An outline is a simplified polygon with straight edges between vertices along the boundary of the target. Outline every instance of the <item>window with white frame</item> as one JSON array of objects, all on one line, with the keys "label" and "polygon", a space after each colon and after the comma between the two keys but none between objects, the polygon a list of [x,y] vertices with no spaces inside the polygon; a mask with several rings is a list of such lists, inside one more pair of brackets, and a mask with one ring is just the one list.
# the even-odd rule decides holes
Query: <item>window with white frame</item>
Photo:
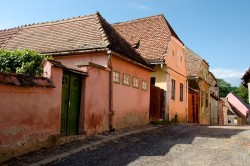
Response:
[{"label": "window with white frame", "polygon": [[113,71],[113,82],[118,83],[120,83],[120,73],[119,72]]},{"label": "window with white frame", "polygon": [[123,84],[129,86],[130,86],[130,75],[124,74],[123,75]]},{"label": "window with white frame", "polygon": [[142,80],[142,88],[143,90],[147,90],[148,89],[148,85],[147,81]]},{"label": "window with white frame", "polygon": [[138,88],[139,88],[140,84],[140,82],[139,78],[133,77],[133,85],[132,83],[133,87]]}]

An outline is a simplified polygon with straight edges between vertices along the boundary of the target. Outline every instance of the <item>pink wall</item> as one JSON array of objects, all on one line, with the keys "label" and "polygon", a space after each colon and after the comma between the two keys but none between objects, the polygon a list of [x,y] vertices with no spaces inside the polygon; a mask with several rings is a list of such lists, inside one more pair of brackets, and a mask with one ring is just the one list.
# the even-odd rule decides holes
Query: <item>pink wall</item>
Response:
[{"label": "pink wall", "polygon": [[[109,91],[110,72],[108,68],[102,69],[97,67],[93,65],[82,67],[76,67],[76,63],[83,62],[91,62],[102,66],[107,67],[108,61],[108,57],[107,53],[100,53],[94,54],[75,55],[64,57],[56,57],[56,60],[62,61],[62,64],[68,67],[87,72],[88,76],[84,78],[83,82],[82,99],[80,116],[80,133],[86,133],[90,135],[108,130],[110,122],[109,123],[110,106],[109,108],[110,89]],[[140,67],[132,62],[119,58],[115,55],[113,55],[112,60],[113,67],[115,71],[119,71],[121,74],[121,82],[122,80],[123,73],[129,74],[131,77],[131,83],[130,87],[127,86],[120,83],[120,85],[113,83],[113,109],[114,113],[113,120],[113,127],[117,129],[123,128],[135,125],[146,124],[149,122],[149,100],[150,92],[149,88],[150,84],[150,70]],[[148,90],[146,91],[141,89],[141,84],[139,89],[132,87],[132,78],[137,76],[140,80],[140,85],[142,80],[147,81],[148,85]]]},{"label": "pink wall", "polygon": [[[148,70],[131,63],[132,62],[125,61],[120,58],[116,56],[113,56],[112,59],[113,71],[120,72],[120,83],[113,83],[113,109],[114,113],[113,120],[113,127],[116,129],[124,128],[126,127],[145,124],[149,123],[149,117],[150,83],[150,70]],[[123,74],[130,75],[130,86],[124,85],[123,82]],[[140,87],[136,88],[132,86],[132,81],[133,77],[139,78],[140,82]],[[148,90],[146,91],[142,89],[142,80],[147,81],[148,86]]]},{"label": "pink wall", "polygon": [[[56,60],[60,62],[67,67],[77,70],[87,72],[89,76],[83,76],[82,84],[80,116],[79,119],[79,130],[80,134],[86,133],[88,135],[93,135],[105,131],[109,130],[109,76],[110,72],[105,68],[107,65],[107,57],[108,57],[107,53],[90,53],[88,54],[73,55],[67,56],[63,56],[55,57]],[[91,62],[90,65],[80,66],[75,66],[82,62]],[[99,64],[96,66],[92,64]],[[98,66],[98,65],[105,66],[103,67]]]},{"label": "pink wall", "polygon": [[84,133],[85,131],[88,135],[92,135],[100,132],[107,131],[109,128],[109,76],[110,72],[105,69],[89,66],[87,67],[88,76],[84,78],[83,82],[82,91],[80,119],[80,130],[84,128]]},{"label": "pink wall", "polygon": [[[56,141],[60,133],[60,122],[61,98],[57,98],[61,95],[61,86],[56,86],[56,88],[28,87],[8,86],[4,85],[0,85],[0,96],[1,100],[0,105],[0,110],[1,114],[0,119],[0,161],[31,151],[32,151],[44,146],[48,146],[48,141]],[[52,77],[52,81],[55,85],[61,85],[61,81],[62,71],[58,68],[53,68],[52,73],[58,77]]]},{"label": "pink wall", "polygon": [[230,92],[227,96],[228,101],[235,107],[245,116],[247,116],[248,111],[249,112],[248,108],[245,107],[244,104],[243,104],[231,93]]},{"label": "pink wall", "polygon": [[75,55],[65,56],[55,57],[56,60],[61,62],[64,65],[70,68],[77,69],[80,69],[78,68],[77,68],[76,63],[83,62],[90,62],[101,65],[106,67],[107,65],[107,61],[108,61],[107,57],[108,57],[107,53],[95,53],[91,54],[85,54]]}]

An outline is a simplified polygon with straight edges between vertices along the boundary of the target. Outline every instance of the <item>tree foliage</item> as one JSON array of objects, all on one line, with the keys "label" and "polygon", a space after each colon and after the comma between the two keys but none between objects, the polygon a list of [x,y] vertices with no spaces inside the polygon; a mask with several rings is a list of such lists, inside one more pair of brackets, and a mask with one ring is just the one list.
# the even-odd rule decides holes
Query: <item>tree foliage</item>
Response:
[{"label": "tree foliage", "polygon": [[46,55],[40,54],[32,50],[27,50],[29,49],[11,51],[0,49],[0,72],[5,72],[22,74],[33,75],[40,75],[42,72],[42,67],[40,66],[42,62],[43,61],[47,59],[52,59],[52,57]]},{"label": "tree foliage", "polygon": [[246,88],[241,84],[237,90],[237,93],[236,94],[241,98],[247,103],[248,103],[248,89]]},{"label": "tree foliage", "polygon": [[246,88],[242,85],[241,85],[238,87],[232,87],[231,84],[222,79],[217,79],[218,83],[219,81],[220,87],[219,92],[220,97],[226,97],[230,92],[233,93],[234,93],[242,99],[247,103],[248,103],[248,89]]},{"label": "tree foliage", "polygon": [[219,93],[220,97],[225,97],[231,92],[236,92],[237,88],[238,87],[232,87],[231,84],[222,79],[217,79],[218,83],[219,81],[220,86]]}]

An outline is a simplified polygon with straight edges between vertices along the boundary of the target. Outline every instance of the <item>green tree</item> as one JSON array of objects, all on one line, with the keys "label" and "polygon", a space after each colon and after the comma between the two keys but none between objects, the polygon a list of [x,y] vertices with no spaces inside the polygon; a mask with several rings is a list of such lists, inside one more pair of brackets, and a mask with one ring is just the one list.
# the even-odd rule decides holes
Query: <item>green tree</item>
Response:
[{"label": "green tree", "polygon": [[220,86],[219,91],[219,96],[221,97],[225,97],[231,92],[232,88],[231,84],[227,82],[222,79],[217,79],[217,81],[218,81]]},{"label": "green tree", "polygon": [[248,89],[246,88],[242,85],[241,85],[238,87],[232,87],[231,84],[222,79],[217,79],[218,83],[219,81],[220,86],[219,93],[220,93],[220,97],[226,97],[230,92],[233,93],[234,93],[242,99],[247,103],[248,103]]},{"label": "green tree", "polygon": [[40,65],[42,62],[43,61],[47,59],[53,59],[51,58],[53,57],[41,54],[40,54],[32,50],[27,50],[29,49],[11,51],[7,50],[0,49],[0,72],[6,72],[22,74],[33,75],[40,75],[42,72],[42,68]]},{"label": "green tree", "polygon": [[237,90],[236,94],[247,103],[248,103],[248,89],[246,88],[241,84]]}]

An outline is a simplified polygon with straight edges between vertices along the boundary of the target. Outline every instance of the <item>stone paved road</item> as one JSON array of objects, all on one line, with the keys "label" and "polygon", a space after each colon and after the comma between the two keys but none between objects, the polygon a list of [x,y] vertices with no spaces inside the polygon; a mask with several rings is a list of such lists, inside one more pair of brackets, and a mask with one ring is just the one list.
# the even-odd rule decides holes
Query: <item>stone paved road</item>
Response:
[{"label": "stone paved road", "polygon": [[237,126],[233,127],[227,126],[222,127],[216,126],[203,126],[192,124],[184,124],[186,125],[169,126],[161,127],[145,132],[137,134],[134,134],[108,142],[91,150],[80,152],[48,165],[66,165],[64,166],[73,165],[102,165],[106,166],[117,165],[117,166],[128,165],[132,166],[139,165],[157,166],[174,165],[180,166],[185,165],[195,165],[204,166],[209,165],[214,166],[220,165],[225,166],[231,165],[250,166],[250,126],[245,126],[241,127]]}]

